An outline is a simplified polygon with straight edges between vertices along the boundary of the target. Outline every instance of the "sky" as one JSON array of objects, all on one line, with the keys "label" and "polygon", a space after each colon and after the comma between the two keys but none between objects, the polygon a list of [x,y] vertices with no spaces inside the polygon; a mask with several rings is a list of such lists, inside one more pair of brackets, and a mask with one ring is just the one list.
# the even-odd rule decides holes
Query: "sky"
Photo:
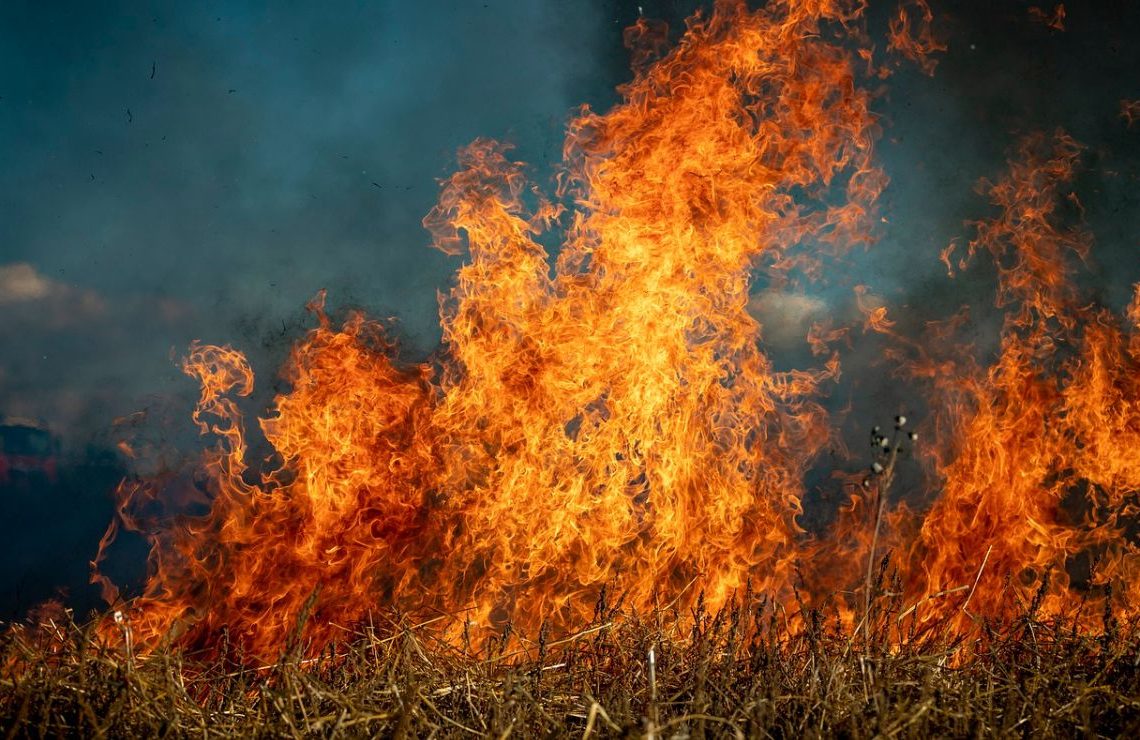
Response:
[{"label": "sky", "polygon": [[[309,325],[303,306],[319,289],[328,288],[331,306],[361,306],[373,315],[398,318],[402,340],[414,353],[426,354],[438,341],[436,297],[460,262],[430,248],[421,223],[462,145],[482,136],[510,140],[541,181],[558,159],[565,121],[582,102],[603,110],[615,101],[614,87],[629,77],[620,31],[640,13],[669,20],[674,28],[702,3],[678,0],[527,0],[299,3],[295,2],[42,2],[10,0],[0,6],[0,278],[0,414],[41,417],[74,445],[105,434],[115,416],[168,403],[185,413],[196,388],[175,366],[191,339],[234,344],[249,353],[262,377],[271,377],[288,344]],[[1032,19],[1026,1],[933,3],[949,45],[932,78],[904,66],[878,104],[885,126],[878,153],[893,181],[883,200],[889,223],[878,246],[856,257],[844,278],[795,296],[758,296],[779,366],[802,361],[807,322],[824,315],[851,316],[853,283],[865,283],[907,320],[949,315],[962,303],[992,303],[992,283],[984,267],[950,282],[936,255],[949,239],[969,235],[962,222],[987,214],[972,186],[980,177],[1001,175],[1004,155],[1021,132],[1062,126],[1090,146],[1086,204],[1098,242],[1088,279],[1100,300],[1121,306],[1139,275],[1138,126],[1130,132],[1117,115],[1120,98],[1140,98],[1139,12],[1123,1],[1070,6],[1063,33]],[[865,368],[869,396],[889,405],[905,405],[905,393],[875,380],[874,358],[856,347],[848,364],[856,376]],[[871,22],[880,29],[893,3],[872,5]]]}]

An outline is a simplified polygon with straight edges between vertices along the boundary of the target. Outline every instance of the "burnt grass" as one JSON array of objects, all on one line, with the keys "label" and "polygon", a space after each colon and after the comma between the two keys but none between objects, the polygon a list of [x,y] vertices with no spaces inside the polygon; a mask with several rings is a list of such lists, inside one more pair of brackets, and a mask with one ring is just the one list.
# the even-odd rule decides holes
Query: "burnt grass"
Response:
[{"label": "burnt grass", "polygon": [[1106,609],[1095,617],[1100,628],[1076,627],[1078,604],[1070,618],[1042,618],[1032,602],[1004,620],[977,620],[974,633],[948,640],[944,622],[921,620],[887,589],[880,588],[866,620],[844,628],[833,611],[800,606],[792,613],[750,596],[714,614],[698,605],[683,614],[671,607],[638,616],[599,599],[593,622],[568,635],[524,635],[509,626],[490,638],[452,648],[437,639],[439,619],[417,624],[396,614],[378,615],[374,623],[314,656],[295,638],[277,660],[266,664],[236,656],[206,658],[164,646],[143,654],[93,639],[93,625],[76,625],[64,611],[33,626],[8,625],[0,649],[0,715],[6,736],[161,737],[251,736],[256,737],[723,737],[1136,736],[1140,731],[1140,633],[1135,622]]}]

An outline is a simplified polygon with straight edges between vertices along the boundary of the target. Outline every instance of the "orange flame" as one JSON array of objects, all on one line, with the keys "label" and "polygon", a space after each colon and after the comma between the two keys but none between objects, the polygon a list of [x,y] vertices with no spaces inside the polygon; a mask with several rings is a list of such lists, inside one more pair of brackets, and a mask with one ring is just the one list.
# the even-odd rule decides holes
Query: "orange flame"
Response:
[{"label": "orange flame", "polygon": [[[888,485],[845,474],[854,490],[831,536],[815,542],[798,526],[805,473],[825,447],[842,445],[818,395],[840,372],[836,343],[850,340],[850,328],[815,322],[806,338],[823,367],[777,373],[763,350],[761,325],[748,312],[750,283],[758,270],[782,282],[812,276],[851,246],[871,242],[885,176],[871,156],[878,130],[862,80],[878,78],[857,1],[778,0],[752,12],[740,1],[721,0],[709,17],[693,17],[676,49],[664,51],[664,28],[642,20],[625,34],[634,54],[634,76],[605,115],[583,108],[569,125],[557,192],[550,198],[530,183],[505,146],[481,139],[459,153],[460,170],[443,182],[438,204],[424,220],[438,249],[467,259],[439,304],[444,348],[430,363],[403,364],[381,325],[356,312],[337,325],[325,314],[322,294],[311,306],[319,325],[293,348],[283,374],[289,386],[259,425],[272,454],[263,469],[248,464],[250,440],[238,399],[251,394],[255,377],[237,349],[195,344],[182,366],[202,387],[193,420],[218,443],[202,460],[196,482],[170,477],[123,484],[121,522],[152,537],[151,574],[143,592],[125,611],[133,639],[144,647],[171,633],[183,645],[217,650],[222,641],[251,657],[275,658],[298,635],[317,650],[389,605],[417,615],[456,615],[477,626],[529,630],[587,622],[603,589],[614,585],[631,608],[689,604],[699,592],[712,610],[748,586],[787,602],[797,580],[818,595],[859,588],[869,560],[888,548],[901,552],[902,584],[923,613],[970,629],[974,614],[1001,615],[1019,600],[1059,614],[1080,589],[1095,604],[1109,589],[1140,597],[1135,546],[1126,531],[1140,483],[1140,294],[1126,325],[1081,301],[1071,277],[1091,246],[1087,233],[1064,225],[1081,206],[1067,189],[1082,149],[1064,133],[1027,138],[1010,163],[1010,174],[981,188],[1001,214],[979,222],[958,268],[987,252],[997,264],[998,306],[1007,310],[997,363],[982,368],[958,336],[968,314],[928,327],[927,341],[907,340],[864,286],[856,289],[856,305],[912,379],[930,386],[934,408],[927,458],[940,495],[924,518],[890,499]],[[929,7],[910,0],[891,24],[890,48],[933,70]],[[142,512],[175,488],[193,492],[207,488],[208,513],[154,521]],[[562,238],[553,266],[543,236]],[[1099,562],[1081,576],[1081,557]],[[950,269],[953,246],[939,256]]]},{"label": "orange flame", "polygon": [[1065,31],[1064,20],[1066,16],[1066,12],[1064,4],[1057,4],[1052,11],[1048,11],[1040,7],[1035,6],[1031,6],[1028,10],[1030,17],[1048,27],[1058,31]]},{"label": "orange flame", "polygon": [[[968,607],[963,604],[957,621],[965,623],[973,612],[997,617],[1035,602],[1044,614],[1068,613],[1078,602],[1097,605],[1112,582],[1135,593],[1138,553],[1134,539],[1125,535],[1125,522],[1135,515],[1135,496],[1140,487],[1140,459],[1133,453],[1140,438],[1140,392],[1135,313],[1124,326],[1108,312],[1082,303],[1071,279],[1074,260],[1086,257],[1092,238],[1078,227],[1064,225],[1080,208],[1068,188],[1082,148],[1060,131],[1051,138],[1032,135],[1021,144],[1005,178],[981,186],[1001,215],[976,223],[977,235],[967,247],[970,257],[984,250],[993,256],[999,274],[998,305],[1007,308],[1000,353],[994,366],[976,369],[967,358],[954,371],[931,374],[938,400],[940,441],[934,456],[940,496],[923,520],[918,538],[909,546],[908,589],[915,598],[969,585]],[[1098,559],[1090,573],[1090,558]]]},{"label": "orange flame", "polygon": [[933,75],[937,62],[934,54],[947,50],[947,46],[933,31],[934,16],[926,0],[901,0],[896,16],[890,21],[887,48],[918,64],[925,74]]},{"label": "orange flame", "polygon": [[175,630],[188,645],[209,645],[223,630],[249,654],[273,656],[303,617],[307,638],[322,645],[384,603],[420,612],[466,613],[474,624],[564,624],[589,618],[600,589],[615,581],[632,607],[696,596],[689,584],[700,577],[707,604],[715,607],[752,578],[760,588],[783,593],[791,581],[804,469],[832,435],[814,390],[839,368],[776,373],[758,345],[759,326],[746,310],[753,270],[810,270],[819,258],[794,247],[809,238],[837,252],[868,239],[870,213],[886,179],[871,159],[876,127],[868,93],[856,85],[858,56],[840,42],[855,33],[859,9],[842,2],[776,2],[753,13],[741,2],[719,2],[709,19],[693,18],[679,46],[655,63],[661,31],[642,22],[626,35],[638,51],[634,80],[621,89],[622,102],[605,115],[585,109],[570,123],[558,196],[573,203],[553,273],[538,237],[566,213],[532,187],[502,145],[480,140],[460,153],[460,170],[443,184],[439,204],[425,220],[439,249],[468,257],[441,309],[445,351],[438,364],[401,367],[379,326],[357,314],[335,328],[317,305],[320,326],[294,348],[285,373],[291,386],[260,425],[281,466],[258,477],[246,466],[247,434],[235,397],[250,394],[254,377],[243,355],[230,348],[195,345],[183,366],[203,387],[194,420],[219,443],[203,462],[213,503],[207,516],[178,521],[153,535],[152,576],[130,619],[141,642]]},{"label": "orange flame", "polygon": [[1140,120],[1140,99],[1122,99],[1120,102],[1120,117],[1126,120],[1126,124],[1130,129],[1137,120]]}]

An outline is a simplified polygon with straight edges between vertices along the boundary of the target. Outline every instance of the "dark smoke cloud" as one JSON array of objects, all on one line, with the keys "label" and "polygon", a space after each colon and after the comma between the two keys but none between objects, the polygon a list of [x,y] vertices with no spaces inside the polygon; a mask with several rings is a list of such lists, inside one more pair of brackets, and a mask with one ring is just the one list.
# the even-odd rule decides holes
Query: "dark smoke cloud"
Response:
[{"label": "dark smoke cloud", "polygon": [[318,289],[329,288],[333,305],[356,304],[399,319],[409,342],[422,349],[436,343],[435,292],[445,286],[456,262],[430,249],[420,224],[460,146],[481,135],[509,139],[538,169],[559,156],[562,128],[572,108],[583,101],[611,99],[613,83],[599,48],[620,44],[621,22],[583,3],[501,0],[489,2],[380,2],[329,6],[306,3],[4,3],[0,18],[0,264],[100,303],[99,315],[76,309],[64,327],[58,322],[59,297],[26,297],[0,330],[0,414],[11,406],[66,427],[78,422],[79,406],[96,404],[95,417],[128,411],[150,393],[187,391],[171,361],[194,338],[257,347],[278,335],[295,336],[302,306]]}]

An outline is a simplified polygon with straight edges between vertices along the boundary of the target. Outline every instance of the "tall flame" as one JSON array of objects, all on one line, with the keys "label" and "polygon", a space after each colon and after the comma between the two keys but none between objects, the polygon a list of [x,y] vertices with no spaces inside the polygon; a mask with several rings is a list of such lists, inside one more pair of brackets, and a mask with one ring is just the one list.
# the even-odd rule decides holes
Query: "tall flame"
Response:
[{"label": "tall flame", "polygon": [[[275,657],[298,630],[314,647],[328,644],[387,605],[418,615],[460,615],[471,624],[537,631],[542,622],[564,626],[587,621],[603,588],[614,586],[633,609],[697,599],[715,609],[747,586],[787,601],[797,581],[822,590],[855,588],[876,547],[897,549],[909,598],[919,599],[973,583],[966,601],[940,601],[966,627],[973,612],[995,614],[1008,607],[1010,590],[1029,599],[1049,572],[1045,609],[1063,610],[1075,558],[1096,554],[1096,584],[1123,583],[1137,591],[1135,549],[1122,534],[1140,483],[1140,393],[1139,298],[1126,329],[1104,311],[1082,305],[1071,279],[1070,258],[1087,254],[1088,236],[1057,224],[1080,149],[1068,136],[1028,139],[1005,178],[983,187],[1002,215],[979,223],[968,256],[988,251],[998,264],[999,304],[1008,308],[999,359],[990,369],[896,336],[911,377],[930,384],[938,413],[930,461],[942,495],[924,519],[879,495],[887,525],[868,534],[865,484],[829,539],[814,542],[798,525],[805,473],[825,447],[839,441],[818,395],[840,371],[832,346],[848,329],[818,323],[807,338],[822,367],[777,373],[762,348],[763,328],[748,311],[750,283],[759,272],[778,282],[811,277],[853,245],[870,242],[884,176],[871,155],[878,128],[862,79],[879,79],[857,1],[779,0],[757,10],[725,0],[707,17],[693,17],[678,45],[663,56],[665,28],[643,20],[627,31],[635,72],[609,113],[582,109],[569,125],[557,191],[550,198],[533,186],[502,144],[480,140],[465,149],[425,223],[439,249],[466,259],[439,305],[444,347],[431,363],[403,364],[382,325],[356,313],[336,325],[315,300],[318,326],[294,347],[283,372],[289,387],[259,424],[272,453],[266,471],[248,467],[249,438],[237,399],[253,392],[253,372],[236,349],[195,344],[183,366],[202,386],[194,421],[217,441],[197,474],[209,493],[208,513],[155,523],[140,513],[174,483],[150,478],[123,485],[122,520],[152,537],[151,576],[128,610],[132,633],[145,644],[171,634],[186,646],[235,645],[248,655]],[[926,2],[908,2],[891,24],[889,48],[934,70],[926,55],[945,47],[932,35]],[[888,311],[858,294],[868,328],[896,337]]]},{"label": "tall flame", "polygon": [[[1078,226],[1065,226],[1083,210],[1069,187],[1082,149],[1070,136],[1058,131],[1054,136],[1032,135],[1020,144],[1006,176],[981,188],[1001,213],[978,224],[966,258],[988,251],[998,270],[998,306],[1007,308],[997,361],[986,369],[960,365],[951,371],[934,374],[942,447],[936,456],[939,498],[925,517],[917,540],[911,545],[910,586],[919,595],[974,582],[969,607],[985,615],[999,615],[1035,602],[1047,613],[1066,613],[1078,601],[1101,602],[1107,585],[1122,584],[1135,598],[1140,552],[1126,522],[1135,519],[1140,480],[1140,339],[1135,302],[1124,321],[1083,301],[1073,281],[1074,261],[1087,257],[1092,237]],[[1074,575],[1087,587],[1091,579],[1100,589],[1074,591]],[[1100,618],[1094,609],[1084,616]]]}]

